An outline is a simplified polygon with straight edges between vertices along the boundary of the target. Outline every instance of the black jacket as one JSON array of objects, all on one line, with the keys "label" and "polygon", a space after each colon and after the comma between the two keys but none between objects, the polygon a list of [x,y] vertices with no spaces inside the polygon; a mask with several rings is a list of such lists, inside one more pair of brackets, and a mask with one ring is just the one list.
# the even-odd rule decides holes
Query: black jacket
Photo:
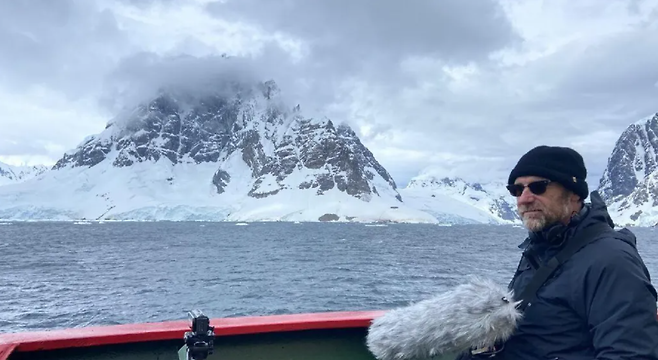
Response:
[{"label": "black jacket", "polygon": [[[658,360],[658,328],[656,291],[651,283],[649,273],[637,251],[635,235],[627,229],[607,232],[578,251],[558,269],[537,292],[537,297],[526,310],[515,334],[505,344],[496,358],[508,360],[548,359],[559,360],[611,359]],[[532,257],[540,264],[556,254],[575,233],[595,223],[613,224],[606,207],[597,192],[592,192],[591,201],[568,227],[547,233],[531,234],[520,247],[524,249],[524,255],[509,286],[519,295],[535,273]]]}]

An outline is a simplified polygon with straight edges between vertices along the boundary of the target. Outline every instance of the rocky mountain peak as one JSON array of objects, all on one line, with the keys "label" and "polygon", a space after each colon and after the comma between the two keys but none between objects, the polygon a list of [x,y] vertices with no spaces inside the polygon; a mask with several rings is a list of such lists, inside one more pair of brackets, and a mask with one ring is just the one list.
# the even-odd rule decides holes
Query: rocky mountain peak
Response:
[{"label": "rocky mountain peak", "polygon": [[658,118],[658,113],[650,117],[637,122],[631,125],[624,131],[616,142],[599,185],[599,191],[606,202],[617,214],[623,222],[637,222],[646,212],[642,207],[653,207],[658,206],[658,188],[655,184],[658,175]]},{"label": "rocky mountain peak", "polygon": [[614,200],[620,197],[629,196],[642,181],[649,175],[655,172],[658,161],[657,153],[658,145],[658,113],[647,120],[630,125],[617,140],[599,185],[599,189],[603,198],[607,200]]},{"label": "rocky mountain peak", "polygon": [[[153,99],[114,119],[101,134],[89,137],[75,151],[65,154],[56,164],[54,168],[85,166],[91,167],[110,162],[115,167],[129,167],[142,162],[167,160],[175,165],[181,163],[217,163],[217,169],[210,182],[215,186],[217,193],[222,194],[233,178],[232,159],[239,157],[249,168],[253,181],[248,192],[250,197],[261,198],[276,194],[285,189],[317,189],[317,195],[336,189],[363,200],[388,193],[401,201],[394,180],[361,142],[355,132],[347,125],[336,125],[329,119],[305,118],[299,105],[290,108],[279,99],[281,91],[275,81],[266,81],[253,86],[235,83],[225,84],[219,90],[194,93],[172,90],[162,91]],[[296,180],[291,180],[292,173],[297,173]]]}]

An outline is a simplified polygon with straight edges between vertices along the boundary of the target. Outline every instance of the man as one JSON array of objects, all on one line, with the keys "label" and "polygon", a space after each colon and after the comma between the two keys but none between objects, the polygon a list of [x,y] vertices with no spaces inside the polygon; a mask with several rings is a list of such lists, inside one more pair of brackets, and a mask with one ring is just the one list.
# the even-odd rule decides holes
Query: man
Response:
[{"label": "man", "polygon": [[536,297],[527,307],[514,335],[497,349],[495,357],[508,360],[527,359],[658,359],[658,343],[657,296],[648,272],[636,248],[636,237],[627,229],[614,232],[614,225],[603,202],[597,192],[591,192],[591,204],[583,202],[588,197],[587,173],[582,156],[571,148],[539,146],[524,154],[509,175],[507,188],[517,199],[518,212],[530,235],[519,247],[525,250],[510,285],[516,295],[521,294],[539,267],[561,250],[575,235],[597,224],[607,224],[610,228],[585,245],[558,268],[536,293]]}]

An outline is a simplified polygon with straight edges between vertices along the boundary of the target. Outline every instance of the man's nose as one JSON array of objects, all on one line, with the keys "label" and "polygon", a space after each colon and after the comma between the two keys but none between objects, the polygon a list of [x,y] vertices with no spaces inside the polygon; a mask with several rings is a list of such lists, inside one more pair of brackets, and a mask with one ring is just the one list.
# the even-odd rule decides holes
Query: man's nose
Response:
[{"label": "man's nose", "polygon": [[527,187],[525,188],[524,188],[520,196],[518,197],[517,202],[519,204],[526,204],[530,203],[535,200],[534,199],[534,195]]}]

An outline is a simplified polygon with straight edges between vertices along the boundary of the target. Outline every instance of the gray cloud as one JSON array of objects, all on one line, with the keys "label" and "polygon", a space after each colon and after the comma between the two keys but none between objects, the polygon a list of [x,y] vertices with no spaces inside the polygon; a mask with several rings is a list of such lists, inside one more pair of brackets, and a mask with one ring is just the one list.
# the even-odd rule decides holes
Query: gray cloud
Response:
[{"label": "gray cloud", "polygon": [[199,94],[222,91],[231,91],[232,84],[252,85],[273,79],[282,90],[281,99],[291,107],[300,102],[305,109],[312,100],[319,100],[314,95],[305,93],[294,76],[294,71],[289,54],[274,44],[268,43],[263,48],[259,56],[252,57],[225,55],[192,56],[183,54],[179,55],[162,55],[149,52],[139,53],[123,59],[105,78],[101,103],[109,110],[114,112],[133,107],[139,103],[150,100],[161,90],[165,90],[182,94]]},{"label": "gray cloud", "polygon": [[73,98],[85,96],[92,90],[97,90],[102,78],[103,70],[112,66],[113,58],[127,43],[125,36],[118,28],[112,11],[101,9],[91,1],[83,0],[63,0],[59,1],[39,0],[26,1],[0,1],[0,77],[5,87],[10,87],[16,91],[24,91],[32,86],[39,85],[55,89]]},{"label": "gray cloud", "polygon": [[[539,143],[570,145],[583,152],[595,178],[601,172],[617,137],[629,123],[658,110],[658,51],[658,7],[640,0],[601,2],[547,2],[541,13],[557,19],[564,30],[551,27],[538,30],[522,16],[532,2],[502,1],[503,6],[520,6],[517,12],[507,16],[497,2],[486,0],[469,2],[457,0],[415,2],[326,0],[308,1],[231,0],[203,5],[205,1],[139,0],[0,1],[0,93],[11,91],[11,101],[0,102],[0,110],[14,120],[0,120],[0,126],[12,125],[11,140],[33,141],[37,132],[39,141],[27,147],[0,148],[0,154],[21,151],[36,153],[72,146],[111,117],[105,114],[145,98],[163,85],[197,89],[211,79],[230,77],[241,81],[276,80],[290,104],[299,104],[313,116],[325,115],[350,124],[401,185],[427,164],[447,174],[480,180],[505,173],[521,154]],[[520,55],[520,64],[501,63],[497,56],[511,50]],[[559,45],[552,54],[524,60],[525,54]],[[26,106],[11,105],[23,92]],[[581,34],[565,46],[561,41],[572,34]],[[42,92],[34,90],[35,85],[47,89]],[[222,52],[232,56],[229,60],[221,57]],[[643,16],[641,22],[628,16]]]},{"label": "gray cloud", "polygon": [[215,2],[208,5],[208,10],[219,17],[248,22],[261,27],[268,32],[279,31],[307,41],[315,59],[324,58],[328,61],[349,59],[349,65],[354,65],[365,59],[397,63],[408,55],[429,55],[439,57],[447,61],[465,62],[485,59],[489,53],[505,46],[515,37],[509,22],[496,2],[487,0],[472,2],[466,2],[458,0],[430,1],[410,3],[388,0],[374,2],[363,0],[339,0],[309,1],[299,0],[280,2],[273,2],[265,0],[232,0],[225,2]]},{"label": "gray cloud", "polygon": [[[652,99],[656,99],[658,89],[654,86],[658,80],[658,51],[652,51],[658,48],[658,26],[651,28],[639,27],[631,31],[609,37],[585,49],[575,62],[568,65],[563,73],[558,78],[556,93],[567,93],[572,100],[570,105],[587,110],[620,98],[627,109],[642,113],[656,108],[649,105]],[[615,101],[611,103],[618,105],[620,101]]]},{"label": "gray cloud", "polygon": [[304,77],[317,88],[323,87],[334,94],[343,82],[354,77],[394,89],[411,80],[400,68],[401,62],[410,57],[435,57],[447,64],[456,64],[487,61],[489,54],[511,44],[518,39],[509,22],[496,2],[488,0],[469,2],[457,0],[431,1],[408,3],[390,0],[377,1],[327,0],[314,1],[296,0],[281,2],[262,0],[231,0],[207,4],[208,11],[218,18],[244,22],[262,29],[265,33],[282,34],[300,42],[302,51],[306,56],[296,67],[296,75]]},{"label": "gray cloud", "polygon": [[32,143],[18,142],[9,137],[0,134],[0,154],[7,156],[12,156],[28,154],[37,155],[48,155],[48,151],[43,147],[43,144],[39,143]]},{"label": "gray cloud", "polygon": [[117,3],[134,6],[140,9],[148,9],[154,6],[165,4],[170,5],[174,3],[179,0],[116,0]]}]

